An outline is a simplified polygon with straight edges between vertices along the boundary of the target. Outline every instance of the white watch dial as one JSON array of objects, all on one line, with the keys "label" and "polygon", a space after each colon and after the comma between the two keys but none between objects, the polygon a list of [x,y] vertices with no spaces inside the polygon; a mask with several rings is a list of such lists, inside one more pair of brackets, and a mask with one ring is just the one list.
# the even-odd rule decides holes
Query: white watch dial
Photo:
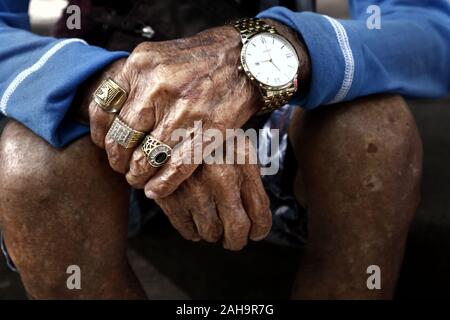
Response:
[{"label": "white watch dial", "polygon": [[254,78],[264,84],[273,87],[281,87],[286,85],[294,79],[297,73],[299,65],[299,61],[295,50],[291,44],[284,38],[276,34],[268,33],[264,32],[253,36],[245,45],[242,52],[242,61]]}]

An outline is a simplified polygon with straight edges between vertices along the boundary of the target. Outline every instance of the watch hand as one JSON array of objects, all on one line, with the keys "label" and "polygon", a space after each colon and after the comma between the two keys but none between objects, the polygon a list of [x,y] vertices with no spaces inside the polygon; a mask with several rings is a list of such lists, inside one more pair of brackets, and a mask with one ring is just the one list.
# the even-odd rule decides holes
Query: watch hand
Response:
[{"label": "watch hand", "polygon": [[283,72],[274,64],[272,60],[270,61],[273,66],[282,74],[287,78],[289,77]]},{"label": "watch hand", "polygon": [[270,61],[273,66],[281,73],[282,73],[280,69],[273,63],[272,58]]}]

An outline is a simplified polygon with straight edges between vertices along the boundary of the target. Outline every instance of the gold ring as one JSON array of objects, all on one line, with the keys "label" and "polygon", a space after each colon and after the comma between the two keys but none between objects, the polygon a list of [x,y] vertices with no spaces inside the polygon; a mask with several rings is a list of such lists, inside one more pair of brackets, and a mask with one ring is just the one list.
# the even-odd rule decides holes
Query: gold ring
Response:
[{"label": "gold ring", "polygon": [[123,89],[115,82],[109,78],[102,81],[102,82],[93,94],[94,101],[97,103],[100,108],[107,112],[114,113],[118,113],[127,99],[127,92]]},{"label": "gold ring", "polygon": [[155,167],[159,167],[166,163],[171,156],[172,148],[148,134],[144,139],[142,143],[141,148],[151,166]]},{"label": "gold ring", "polygon": [[126,124],[117,116],[116,116],[113,123],[108,131],[107,136],[119,144],[127,149],[137,146],[144,137],[145,133],[133,129]]}]

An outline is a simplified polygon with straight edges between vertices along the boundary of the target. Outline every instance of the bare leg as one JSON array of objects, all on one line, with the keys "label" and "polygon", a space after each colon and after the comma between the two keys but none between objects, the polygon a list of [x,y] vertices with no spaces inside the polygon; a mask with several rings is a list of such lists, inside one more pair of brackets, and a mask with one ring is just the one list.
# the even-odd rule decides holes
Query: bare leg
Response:
[{"label": "bare leg", "polygon": [[[309,214],[309,239],[293,294],[293,298],[392,298],[399,270],[402,262],[405,243],[410,223],[420,199],[420,184],[422,157],[421,141],[413,118],[404,100],[397,96],[375,96],[310,112],[297,112],[294,116],[290,130],[290,136],[300,168],[295,184],[296,197],[307,206]],[[368,290],[366,283],[369,276],[366,272],[368,265],[378,265],[381,269],[381,290]]]},{"label": "bare leg", "polygon": [[[23,282],[27,291],[31,297],[40,299],[57,298],[144,298],[144,294],[126,259],[126,239],[129,195],[125,180],[111,171],[103,152],[92,144],[89,137],[82,138],[63,150],[56,150],[17,122],[10,121],[4,131],[0,142],[0,180],[2,184],[0,195],[0,222],[9,252],[20,273]],[[69,265],[78,265],[81,269],[81,290],[68,290],[66,283],[69,276],[66,271]]]}]

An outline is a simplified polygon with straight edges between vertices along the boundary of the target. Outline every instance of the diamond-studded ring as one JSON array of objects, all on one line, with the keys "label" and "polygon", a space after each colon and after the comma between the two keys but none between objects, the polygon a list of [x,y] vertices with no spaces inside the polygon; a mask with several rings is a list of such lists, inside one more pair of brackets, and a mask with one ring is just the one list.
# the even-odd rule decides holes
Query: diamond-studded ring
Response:
[{"label": "diamond-studded ring", "polygon": [[144,139],[141,145],[141,148],[147,159],[150,165],[154,167],[160,167],[167,162],[171,155],[172,148],[150,135],[147,135]]},{"label": "diamond-studded ring", "polygon": [[144,137],[146,133],[135,130],[122,121],[118,116],[116,116],[107,134],[107,136],[116,142],[120,145],[127,149],[135,147],[139,144]]}]

